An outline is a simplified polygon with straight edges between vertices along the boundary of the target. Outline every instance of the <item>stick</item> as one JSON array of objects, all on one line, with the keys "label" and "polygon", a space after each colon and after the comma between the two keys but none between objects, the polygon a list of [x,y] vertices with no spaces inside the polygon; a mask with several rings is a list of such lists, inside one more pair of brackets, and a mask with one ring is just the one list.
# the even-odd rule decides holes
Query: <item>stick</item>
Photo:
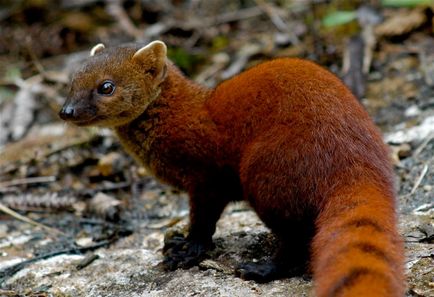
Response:
[{"label": "stick", "polygon": [[140,29],[136,27],[129,17],[127,13],[121,4],[122,3],[118,0],[110,0],[107,7],[107,11],[119,24],[122,30],[129,35],[137,40],[139,40],[143,39],[143,30]]},{"label": "stick", "polygon": [[415,183],[409,195],[412,195],[416,190],[420,184],[426,174],[428,170],[428,166],[429,165],[425,164],[419,177]]},{"label": "stick", "polygon": [[10,267],[0,270],[0,286],[11,276],[24,268],[28,265],[37,261],[46,259],[63,254],[68,254],[81,252],[80,253],[93,250],[108,245],[113,241],[109,240],[103,240],[92,245],[85,247],[77,247],[69,248],[40,255],[24,261]]},{"label": "stick", "polygon": [[0,188],[21,185],[27,184],[42,183],[47,183],[56,181],[56,176],[41,176],[39,177],[31,177],[22,179],[18,179],[9,181],[0,182]]},{"label": "stick", "polygon": [[423,150],[434,137],[434,133],[430,133],[428,136],[418,148],[416,148],[413,154],[413,157],[417,157]]},{"label": "stick", "polygon": [[218,25],[230,22],[246,19],[258,16],[264,14],[264,12],[260,7],[256,6],[248,8],[247,8],[235,11],[233,11],[219,15],[214,19],[216,20],[211,21],[207,24],[208,26],[213,25]]},{"label": "stick", "polygon": [[47,226],[37,222],[24,216],[23,216],[9,208],[1,203],[0,204],[0,211],[1,211],[19,220],[35,226],[37,226],[41,228],[46,230],[46,231],[54,233],[58,235],[65,235],[64,233],[56,229]]}]

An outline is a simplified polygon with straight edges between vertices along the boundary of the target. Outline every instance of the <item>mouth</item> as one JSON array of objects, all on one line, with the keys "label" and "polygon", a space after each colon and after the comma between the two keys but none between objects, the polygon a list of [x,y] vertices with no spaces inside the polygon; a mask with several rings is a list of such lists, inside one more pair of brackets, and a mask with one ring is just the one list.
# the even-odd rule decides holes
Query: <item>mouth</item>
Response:
[{"label": "mouth", "polygon": [[91,125],[95,123],[97,119],[96,117],[93,117],[89,119],[71,119],[67,121],[77,126],[87,126]]}]

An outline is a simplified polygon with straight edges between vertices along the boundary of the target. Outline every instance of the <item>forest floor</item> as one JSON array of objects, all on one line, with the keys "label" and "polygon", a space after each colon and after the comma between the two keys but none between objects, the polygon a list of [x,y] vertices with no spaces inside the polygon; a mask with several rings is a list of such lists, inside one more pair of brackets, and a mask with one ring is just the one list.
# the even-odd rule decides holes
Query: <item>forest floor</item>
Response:
[{"label": "forest floor", "polygon": [[[383,132],[385,141],[390,147],[395,171],[401,233],[406,245],[407,296],[434,296],[434,4],[408,7],[387,7],[375,1],[373,6],[357,6],[355,2],[341,7],[334,2],[313,4],[309,1],[195,1],[75,1],[59,1],[56,10],[47,8],[52,0],[0,5],[0,296],[289,296],[309,296],[312,285],[309,275],[260,284],[234,277],[234,267],[241,262],[269,257],[275,247],[272,236],[246,203],[238,203],[228,206],[219,222],[214,238],[216,247],[199,267],[171,272],[163,272],[159,266],[165,231],[174,229],[183,230],[188,222],[188,201],[185,194],[158,182],[124,152],[114,135],[107,129],[79,128],[65,124],[58,119],[57,113],[65,99],[71,74],[87,57],[93,45],[101,41],[108,46],[132,41],[143,42],[161,38],[168,46],[170,58],[189,76],[199,82],[212,86],[260,62],[281,56],[296,56],[314,60],[340,76],[354,92]],[[341,10],[345,10],[353,21],[343,22]]]}]

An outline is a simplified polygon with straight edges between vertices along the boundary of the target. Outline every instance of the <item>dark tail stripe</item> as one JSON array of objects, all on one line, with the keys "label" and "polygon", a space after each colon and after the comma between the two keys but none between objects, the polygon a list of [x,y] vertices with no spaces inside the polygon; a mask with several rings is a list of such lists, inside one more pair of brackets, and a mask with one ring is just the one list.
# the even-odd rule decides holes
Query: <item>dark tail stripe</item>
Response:
[{"label": "dark tail stripe", "polygon": [[384,228],[381,227],[378,223],[374,221],[370,218],[359,218],[347,222],[342,226],[343,228],[348,227],[362,227],[367,226],[372,227],[375,231],[380,232],[385,232]]},{"label": "dark tail stripe", "polygon": [[364,227],[366,226],[371,228],[377,232],[384,233],[385,231],[379,224],[370,218],[362,217],[363,218],[359,218],[348,221],[341,225],[340,226],[337,230],[330,234],[325,244],[326,245],[333,241],[334,241],[338,238],[340,234],[347,232],[348,229],[354,227]]},{"label": "dark tail stripe", "polygon": [[337,260],[335,259],[341,255],[345,255],[349,251],[353,249],[357,249],[363,252],[374,256],[378,259],[387,263],[389,265],[394,266],[397,264],[393,261],[392,261],[384,251],[378,247],[370,243],[366,242],[354,242],[342,248],[335,253],[331,255],[321,267],[328,267]]},{"label": "dark tail stripe", "polygon": [[330,294],[328,296],[332,297],[337,296],[342,292],[345,288],[350,287],[357,283],[358,279],[359,279],[364,276],[370,274],[381,278],[386,279],[385,275],[382,273],[368,268],[362,267],[356,267],[351,270],[350,270],[348,274],[343,277],[337,282],[335,284],[330,290]]},{"label": "dark tail stripe", "polygon": [[365,242],[355,242],[355,243],[348,246],[348,249],[355,248],[360,250],[365,253],[367,253],[373,255],[379,259],[383,260],[389,264],[393,264],[393,262],[383,250],[376,246],[372,244]]}]

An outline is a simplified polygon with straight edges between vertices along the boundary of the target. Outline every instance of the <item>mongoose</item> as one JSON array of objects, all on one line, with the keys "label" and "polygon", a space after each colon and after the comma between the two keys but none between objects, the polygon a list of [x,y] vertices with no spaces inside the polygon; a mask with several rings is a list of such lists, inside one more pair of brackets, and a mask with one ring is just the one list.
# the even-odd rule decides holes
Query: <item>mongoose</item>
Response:
[{"label": "mongoose", "polygon": [[307,263],[313,274],[316,296],[403,296],[405,285],[403,270],[403,245],[397,230],[393,176],[387,149],[377,129],[362,106],[337,77],[314,63],[303,59],[281,58],[260,64],[220,84],[214,89],[204,87],[186,78],[167,58],[165,44],[159,40],[146,45],[131,44],[107,49],[101,43],[92,49],[91,56],[73,76],[70,92],[59,116],[63,119],[79,126],[95,125],[112,128],[127,151],[159,179],[188,192],[190,199],[190,223],[188,236],[169,239],[164,249],[164,266],[168,269],[187,268],[198,264],[212,246],[212,236],[221,213],[230,201],[246,200],[279,240],[279,248],[270,260],[242,264],[236,269],[240,277],[261,282],[292,275]]}]

